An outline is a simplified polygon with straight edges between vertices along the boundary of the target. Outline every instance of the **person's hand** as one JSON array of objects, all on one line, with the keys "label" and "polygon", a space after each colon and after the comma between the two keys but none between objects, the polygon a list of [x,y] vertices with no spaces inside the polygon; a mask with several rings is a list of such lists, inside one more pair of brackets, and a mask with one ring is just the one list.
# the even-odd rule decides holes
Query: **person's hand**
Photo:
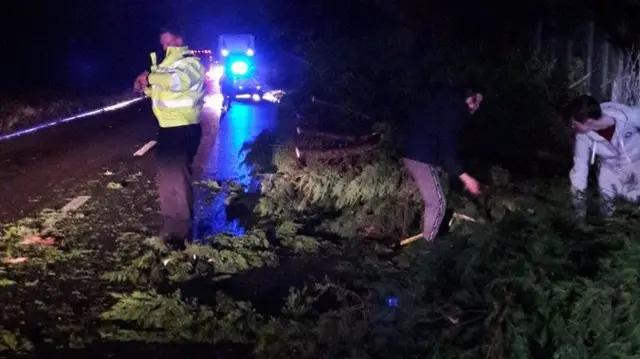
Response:
[{"label": "person's hand", "polygon": [[147,83],[148,79],[149,73],[148,71],[145,71],[138,75],[137,80],[141,81],[139,82]]},{"label": "person's hand", "polygon": [[146,71],[142,73],[141,73],[136,79],[134,83],[134,90],[139,91],[141,91],[148,87],[148,77],[149,73],[150,72]]},{"label": "person's hand", "polygon": [[589,132],[589,129],[583,124],[574,120],[572,120],[572,129],[578,133],[584,133]]},{"label": "person's hand", "polygon": [[481,191],[480,190],[480,185],[478,181],[477,180],[466,173],[464,173],[459,177],[462,182],[463,182],[465,189],[473,195],[476,196],[480,195]]},{"label": "person's hand", "polygon": [[142,85],[139,81],[136,80],[134,83],[133,88],[134,92],[141,92],[143,90]]}]

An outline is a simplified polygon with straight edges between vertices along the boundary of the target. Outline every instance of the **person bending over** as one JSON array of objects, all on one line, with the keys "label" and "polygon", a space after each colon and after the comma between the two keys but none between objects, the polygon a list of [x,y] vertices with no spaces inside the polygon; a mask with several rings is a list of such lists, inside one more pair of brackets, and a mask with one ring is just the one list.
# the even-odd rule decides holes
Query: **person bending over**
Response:
[{"label": "person bending over", "polygon": [[464,171],[457,156],[461,127],[469,116],[477,111],[483,99],[481,91],[472,85],[461,88],[440,84],[432,87],[426,102],[422,103],[414,109],[413,113],[404,124],[402,148],[401,149],[404,165],[416,183],[425,204],[425,210],[423,220],[423,235],[425,239],[431,241],[436,238],[444,217],[446,209],[446,203],[436,168],[441,167],[453,178],[458,178],[463,184],[466,190],[475,195],[480,195],[480,186],[477,180]]},{"label": "person bending over", "polygon": [[579,217],[584,217],[586,213],[586,198],[583,193],[587,188],[587,181],[590,167],[598,156],[598,185],[605,215],[611,215],[613,211],[613,199],[619,197],[636,203],[640,198],[640,108],[613,102],[600,103],[591,96],[583,95],[572,100],[567,106],[568,114],[572,127],[575,132],[575,141],[573,159],[573,166],[569,174],[574,203]]}]

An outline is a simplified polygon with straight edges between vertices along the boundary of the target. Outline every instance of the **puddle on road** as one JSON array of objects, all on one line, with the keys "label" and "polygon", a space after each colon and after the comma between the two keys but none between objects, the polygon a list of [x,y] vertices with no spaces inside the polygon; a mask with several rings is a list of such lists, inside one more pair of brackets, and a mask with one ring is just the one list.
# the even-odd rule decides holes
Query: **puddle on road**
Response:
[{"label": "puddle on road", "polygon": [[[244,185],[253,187],[259,184],[256,179],[250,176],[250,167],[242,165],[246,154],[240,152],[244,143],[252,140],[263,131],[274,128],[276,117],[276,108],[271,105],[234,103],[230,110],[222,120],[218,122],[216,118],[204,119],[203,136],[200,152],[196,161],[200,167],[202,181],[215,180],[220,182],[231,180]],[[200,239],[224,232],[242,236],[244,229],[238,219],[228,220],[225,210],[225,201],[227,194],[224,190],[212,199],[207,188],[196,186],[194,190],[194,199],[196,223],[195,237]],[[215,130],[218,126],[217,137]]]}]

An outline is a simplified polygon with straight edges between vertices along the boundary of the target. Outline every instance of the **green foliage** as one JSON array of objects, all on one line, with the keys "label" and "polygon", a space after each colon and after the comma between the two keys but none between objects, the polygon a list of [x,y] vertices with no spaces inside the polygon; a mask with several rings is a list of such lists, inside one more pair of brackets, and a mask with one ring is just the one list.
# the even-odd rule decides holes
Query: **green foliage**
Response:
[{"label": "green foliage", "polygon": [[18,333],[7,330],[0,326],[0,354],[8,354],[25,353],[30,352],[33,348],[33,344],[27,339]]},{"label": "green foliage", "polygon": [[296,253],[314,253],[318,251],[323,244],[318,239],[311,236],[298,234],[302,229],[303,225],[300,224],[293,221],[283,221],[276,227],[275,232],[276,237],[280,239],[280,244],[292,250]]},{"label": "green foliage", "polygon": [[[517,208],[492,224],[467,223],[460,226],[473,228],[472,232],[458,230],[426,251],[419,247],[407,249],[391,260],[376,255],[373,246],[342,248],[338,260],[329,262],[342,279],[332,278],[291,290],[284,297],[280,314],[257,313],[249,303],[218,294],[215,305],[198,303],[176,292],[167,297],[152,293],[134,293],[123,297],[103,318],[112,321],[124,321],[134,325],[137,331],[118,331],[112,339],[218,343],[241,342],[251,346],[257,358],[397,358],[418,357],[459,358],[573,358],[634,357],[640,343],[636,340],[640,313],[634,302],[639,294],[637,267],[640,263],[640,247],[634,239],[635,223],[622,212],[613,220],[595,225],[577,224],[568,205],[548,205],[555,195],[542,188],[524,209]],[[304,227],[294,222],[283,222],[275,229],[278,237],[297,237]],[[398,298],[398,306],[388,306],[388,298]],[[215,278],[216,272],[201,273],[200,277]]]},{"label": "green foliage", "polygon": [[128,264],[118,270],[105,274],[103,278],[110,281],[125,282],[141,285],[156,283],[166,278],[172,282],[182,282],[203,276],[212,276],[215,281],[243,271],[264,266],[274,266],[278,264],[278,258],[267,240],[265,232],[256,231],[238,239],[228,235],[222,235],[216,238],[215,246],[200,244],[191,245],[183,252],[176,252],[169,250],[163,242],[156,238],[147,239],[146,246],[138,249],[137,253],[131,254],[132,258]]},{"label": "green foliage", "polygon": [[277,172],[263,175],[262,188],[262,196],[256,209],[259,215],[286,219],[301,213],[317,214],[335,211],[341,211],[348,215],[379,219],[390,225],[385,229],[387,234],[407,230],[410,222],[420,208],[419,196],[413,183],[404,169],[398,161],[383,157],[383,154],[374,155],[376,158],[366,163],[356,163],[339,167],[320,163],[303,168],[296,159],[292,148],[281,148],[276,150],[274,161]]},{"label": "green foliage", "polygon": [[169,297],[151,293],[134,292],[127,295],[116,295],[117,303],[108,311],[102,314],[103,319],[111,321],[122,321],[136,324],[138,330],[118,330],[114,332],[104,332],[103,338],[114,340],[129,341],[177,342],[206,343],[215,344],[221,342],[243,343],[249,340],[247,334],[255,331],[254,327],[259,318],[253,311],[250,304],[243,302],[236,302],[221,294],[217,295],[215,307],[199,305],[194,301],[186,301],[180,298],[179,291]]}]

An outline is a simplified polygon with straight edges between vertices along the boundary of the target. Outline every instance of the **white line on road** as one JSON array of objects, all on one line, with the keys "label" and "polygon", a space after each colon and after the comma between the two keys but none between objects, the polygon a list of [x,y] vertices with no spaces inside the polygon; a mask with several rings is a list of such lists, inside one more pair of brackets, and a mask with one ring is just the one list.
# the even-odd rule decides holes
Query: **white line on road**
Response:
[{"label": "white line on road", "polygon": [[86,203],[91,197],[89,196],[78,196],[69,202],[62,208],[61,212],[65,214],[71,211],[75,211],[76,210]]},{"label": "white line on road", "polygon": [[147,143],[134,153],[134,156],[142,156],[146,153],[152,148],[156,145],[156,141],[150,141]]},{"label": "white line on road", "polygon": [[59,221],[64,218],[66,218],[69,213],[76,210],[86,203],[91,197],[89,196],[78,196],[66,204],[61,210],[59,216],[51,217],[46,220],[42,225],[46,228],[51,228]]}]

